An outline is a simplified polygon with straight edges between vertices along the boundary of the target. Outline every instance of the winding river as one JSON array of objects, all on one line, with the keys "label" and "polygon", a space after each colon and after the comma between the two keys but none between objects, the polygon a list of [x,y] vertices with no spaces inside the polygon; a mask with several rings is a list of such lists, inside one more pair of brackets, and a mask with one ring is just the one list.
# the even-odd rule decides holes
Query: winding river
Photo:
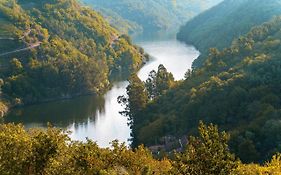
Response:
[{"label": "winding river", "polygon": [[[110,141],[117,139],[122,142],[124,142],[128,145],[131,131],[127,124],[127,119],[118,113],[122,110],[122,106],[117,103],[117,97],[126,93],[127,80],[114,83],[114,84],[111,90],[106,93],[103,97],[85,96],[73,99],[46,103],[19,108],[12,110],[5,119],[5,122],[23,123],[26,128],[37,127],[46,127],[48,122],[57,127],[64,128],[71,131],[70,137],[75,140],[79,140],[84,141],[88,138],[97,141],[98,145],[102,147],[106,147],[109,146]],[[172,72],[176,80],[179,80],[183,78],[186,71],[191,68],[191,65],[194,59],[198,58],[199,52],[194,47],[186,45],[174,40],[169,41],[156,41],[142,42],[138,43],[152,58],[150,62],[148,63],[139,71],[138,76],[143,80],[145,80],[151,70],[157,70],[158,65],[162,64],[166,67],[168,71]]]}]

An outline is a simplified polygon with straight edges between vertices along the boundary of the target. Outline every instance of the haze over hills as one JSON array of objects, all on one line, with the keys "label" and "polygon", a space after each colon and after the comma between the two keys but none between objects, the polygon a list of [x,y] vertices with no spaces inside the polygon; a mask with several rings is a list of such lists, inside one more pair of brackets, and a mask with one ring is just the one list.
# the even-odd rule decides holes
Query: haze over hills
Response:
[{"label": "haze over hills", "polygon": [[[203,52],[193,70],[187,70],[183,80],[176,81],[173,75],[164,65],[183,64],[182,58],[190,59],[187,66],[198,55],[195,48],[173,40],[163,42],[154,40],[161,30],[168,34],[178,27],[182,19],[189,18],[203,9],[201,2],[210,7],[215,1],[183,0],[143,0],[106,0],[99,2],[103,7],[96,7],[117,28],[121,28],[121,33],[113,28],[99,13],[75,0],[0,0],[0,118],[8,108],[4,105],[20,107],[13,111],[18,120],[12,117],[7,120],[6,116],[0,119],[0,174],[7,175],[23,174],[28,175],[50,174],[55,175],[119,175],[123,174],[152,175],[272,175],[281,173],[281,25],[280,0],[227,0],[195,18],[182,28],[178,36],[182,40],[188,43],[194,43]],[[150,39],[145,47],[146,51],[158,51],[150,61],[145,50],[133,44],[129,36],[120,34],[128,31],[141,33]],[[160,64],[157,70],[150,72],[147,80],[143,81],[138,77],[145,62]],[[106,148],[100,147],[98,139],[106,142],[110,139],[110,145]],[[111,139],[123,139],[123,133],[131,145]],[[54,122],[54,127],[39,125],[47,121]],[[38,103],[60,99],[65,99],[57,103]],[[25,123],[21,118],[30,116],[29,122]],[[26,111],[25,105],[35,103]],[[185,70],[184,66],[180,65],[177,69]],[[120,76],[129,80],[119,80]],[[87,95],[78,99],[73,97]],[[79,138],[71,137],[76,133]],[[162,35],[161,39],[168,39]]]},{"label": "haze over hills", "polygon": [[[274,16],[281,14],[281,0],[226,0],[218,5],[197,16],[188,22],[182,27],[176,37],[181,41],[194,45],[206,56],[208,52],[209,48],[216,47],[214,48],[222,49],[228,47],[234,39],[245,34],[253,27],[261,24],[269,20]],[[194,62],[194,66],[201,66],[204,61],[202,56]]]},{"label": "haze over hills", "polygon": [[177,31],[179,26],[185,23],[185,22],[201,12],[222,1],[220,0],[202,0],[198,1],[194,0],[144,0],[140,1],[132,0],[105,0],[84,0],[85,4],[91,5],[97,10],[101,12],[111,23],[114,26],[118,29],[133,36],[146,37],[155,37],[155,35],[164,37],[165,35],[169,36],[169,35],[173,36]]}]

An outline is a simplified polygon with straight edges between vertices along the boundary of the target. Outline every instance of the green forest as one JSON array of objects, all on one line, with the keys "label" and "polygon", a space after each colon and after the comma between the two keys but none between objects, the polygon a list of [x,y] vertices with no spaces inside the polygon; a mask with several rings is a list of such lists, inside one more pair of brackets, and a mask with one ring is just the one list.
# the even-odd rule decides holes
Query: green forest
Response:
[{"label": "green forest", "polygon": [[[237,175],[280,175],[281,169],[281,0],[89,0],[0,0],[0,175]],[[159,48],[159,42],[155,42],[154,38],[165,40],[166,46],[157,51],[162,57],[171,59],[170,64],[178,64],[179,54],[186,54],[191,59],[196,56],[197,48],[202,54],[193,63],[192,69],[187,69],[183,79],[178,80],[176,74],[169,71],[163,59],[155,70],[151,70],[146,80],[140,80],[140,70],[148,63],[156,62],[160,59],[145,52],[150,49],[133,44],[138,36],[150,39],[149,47]],[[108,147],[100,145],[99,141],[91,138],[109,140],[113,134],[126,131],[128,143],[113,140]],[[177,32],[178,43],[173,40],[166,41],[166,36]],[[11,112],[14,116],[6,120],[5,116],[11,108],[19,109]],[[25,114],[32,115],[26,123],[21,118]],[[62,100],[61,103],[46,103],[55,100]],[[41,122],[54,122],[46,127]],[[23,110],[28,105],[32,106],[27,111]],[[41,117],[37,117],[42,111],[46,113]],[[168,52],[174,54],[177,58],[170,56]],[[77,131],[76,138],[71,134]],[[108,120],[116,122],[113,126]],[[45,103],[45,108],[38,103]],[[74,100],[78,95],[82,98]],[[127,120],[121,125],[122,119]],[[71,98],[75,101],[66,101]],[[185,48],[184,52],[178,51]]]},{"label": "green forest", "polygon": [[194,67],[202,66],[205,61],[205,59],[208,55],[209,48],[214,48],[223,49],[229,47],[234,39],[246,34],[251,28],[261,24],[268,21],[273,17],[281,14],[280,0],[226,0],[218,5],[198,15],[181,27],[177,37],[179,40],[193,45],[200,50],[201,56],[193,63]]},{"label": "green forest", "polygon": [[[281,127],[280,123],[281,93],[280,91],[281,83],[279,75],[281,70],[280,54],[281,26],[281,17],[275,17],[270,21],[254,28],[247,34],[238,38],[233,41],[231,46],[223,50],[211,49],[209,56],[202,67],[187,71],[184,81],[177,82],[173,82],[172,75],[160,65],[157,72],[153,71],[146,82],[140,81],[136,76],[132,76],[130,80],[130,84],[127,88],[127,96],[120,97],[120,101],[125,107],[124,115],[128,116],[132,128],[133,146],[143,143],[147,146],[156,145],[164,145],[163,150],[168,151],[179,148],[178,139],[192,134],[196,134],[196,125],[201,120],[208,123],[215,123],[223,130],[229,132],[231,136],[230,143],[230,149],[244,162],[260,162],[268,160],[274,154],[281,151],[280,146],[281,140],[280,135]],[[168,146],[165,138],[173,136]]]},{"label": "green forest", "polygon": [[82,0],[85,4],[93,6],[97,10],[101,12],[109,21],[110,23],[120,31],[127,33],[137,38],[139,37],[143,37],[147,38],[159,35],[164,33],[168,36],[163,37],[170,37],[177,32],[179,26],[183,24],[190,19],[201,12],[222,1],[223,0],[202,0],[198,1],[190,0],[143,0],[140,1],[132,0]]},{"label": "green forest", "polygon": [[2,95],[1,96],[1,101],[11,106],[27,104],[43,101],[61,98],[68,98],[74,96],[86,94],[103,94],[110,86],[109,78],[120,74],[127,75],[138,70],[142,65],[146,59],[142,49],[132,44],[130,38],[125,35],[121,35],[106,22],[99,14],[87,7],[83,7],[74,0],[43,0],[39,2],[30,0],[1,0],[0,5],[0,60],[1,66],[0,70]]},{"label": "green forest", "polygon": [[183,152],[174,154],[172,158],[167,157],[159,159],[155,159],[149,150],[143,146],[139,146],[133,150],[128,148],[123,144],[113,141],[111,148],[99,148],[97,144],[90,140],[86,142],[70,141],[66,131],[56,129],[50,126],[45,130],[36,129],[24,130],[23,126],[10,124],[4,125],[0,125],[0,173],[4,175],[13,175],[17,174],[24,175],[38,174],[65,175],[119,175],[123,174],[146,175],[185,175],[189,174],[196,175],[208,174],[213,175],[223,175],[228,174],[239,175],[274,174],[281,171],[281,156],[277,154],[273,156],[272,160],[262,166],[255,164],[242,164],[235,156],[229,152],[228,145],[229,135],[224,132],[219,132],[217,126],[211,124],[207,126],[200,121],[198,129],[200,135],[196,137],[190,137],[190,140]]}]

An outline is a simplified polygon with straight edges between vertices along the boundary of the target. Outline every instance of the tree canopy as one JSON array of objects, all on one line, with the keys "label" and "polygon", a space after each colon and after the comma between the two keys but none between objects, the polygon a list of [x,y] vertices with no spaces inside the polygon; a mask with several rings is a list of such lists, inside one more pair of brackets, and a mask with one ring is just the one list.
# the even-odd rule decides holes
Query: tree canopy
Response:
[{"label": "tree canopy", "polygon": [[176,153],[176,159],[172,158],[155,159],[152,154],[147,148],[140,146],[133,150],[113,140],[111,148],[101,148],[94,142],[90,140],[85,142],[71,141],[67,135],[66,131],[56,129],[50,126],[46,130],[38,129],[24,130],[23,125],[5,124],[0,124],[0,173],[4,175],[16,175],[14,174],[29,175],[49,174],[58,175],[68,175],[72,174],[83,175],[87,174],[100,175],[105,175],[134,174],[139,175],[143,174],[148,175],[159,175],[202,174],[218,175],[219,174],[233,174],[237,175],[250,174],[263,174],[280,172],[280,155],[275,155],[271,162],[267,163],[263,166],[255,164],[242,164],[235,159],[234,155],[229,152],[227,144],[228,137],[225,132],[219,132],[217,126],[200,124],[199,129],[200,137],[192,137],[186,146],[186,150],[181,153]]},{"label": "tree canopy", "polygon": [[41,1],[27,0],[4,0],[0,2],[0,52],[1,63],[0,76],[4,82],[2,89],[5,99],[14,104],[15,99],[19,99],[21,104],[27,104],[59,98],[67,98],[78,95],[87,94],[103,94],[110,86],[109,78],[121,74],[127,76],[141,67],[145,58],[142,51],[139,47],[133,45],[129,37],[120,34],[105,21],[101,15],[87,7],[83,7],[76,0],[55,0],[49,1],[45,0]]},{"label": "tree canopy", "polygon": [[[174,86],[168,90],[162,95],[149,102],[134,118],[138,118],[132,127],[134,135],[133,141],[133,145],[137,145],[143,143],[147,146],[163,144],[166,137],[173,136],[175,144],[173,148],[177,148],[177,140],[184,136],[196,133],[196,125],[200,119],[208,123],[215,123],[231,134],[230,147],[243,162],[258,162],[269,159],[274,154],[280,151],[280,114],[281,84],[280,73],[281,58],[280,60],[281,36],[280,30],[281,22],[281,17],[274,17],[272,20],[260,26],[254,27],[249,33],[234,40],[231,46],[223,50],[211,49],[209,55],[201,68],[197,68],[187,72],[183,82],[176,82]],[[151,76],[155,77],[155,72]]]},{"label": "tree canopy", "polygon": [[193,45],[200,50],[201,56],[194,62],[193,66],[196,67],[203,65],[208,55],[209,48],[214,48],[223,49],[229,47],[234,39],[246,34],[251,28],[266,22],[275,16],[281,15],[280,0],[226,0],[221,3],[210,9],[198,15],[181,27],[180,31],[178,32],[177,37],[179,40]]}]

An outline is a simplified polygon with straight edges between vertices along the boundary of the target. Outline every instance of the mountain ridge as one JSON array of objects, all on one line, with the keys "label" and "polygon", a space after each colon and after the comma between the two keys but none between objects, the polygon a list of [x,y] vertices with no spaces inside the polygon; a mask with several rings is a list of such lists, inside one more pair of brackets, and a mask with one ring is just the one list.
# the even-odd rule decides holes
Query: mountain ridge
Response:
[{"label": "mountain ridge", "polygon": [[[93,6],[93,8],[99,11],[108,18],[115,27],[129,34],[135,38],[145,39],[146,38],[150,38],[155,35],[165,37],[174,37],[174,35],[177,31],[178,27],[198,13],[214,5],[222,0],[205,0],[201,1],[185,0],[178,1],[168,0],[148,0],[140,1],[128,0],[116,1],[110,0],[106,1],[96,0],[83,0],[85,4]],[[117,13],[118,17],[112,16]]]}]

